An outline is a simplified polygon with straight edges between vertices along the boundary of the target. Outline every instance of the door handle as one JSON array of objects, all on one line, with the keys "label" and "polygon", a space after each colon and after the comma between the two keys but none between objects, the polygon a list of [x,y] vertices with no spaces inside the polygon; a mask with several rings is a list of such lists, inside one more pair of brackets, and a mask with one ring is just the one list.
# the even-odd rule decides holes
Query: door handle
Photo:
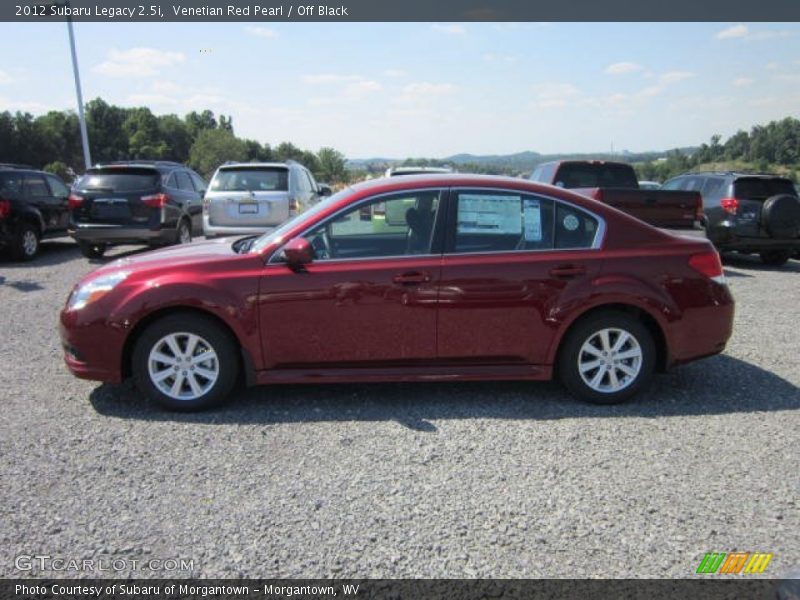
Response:
[{"label": "door handle", "polygon": [[550,275],[555,277],[566,278],[577,277],[586,273],[586,268],[582,265],[562,265],[552,268],[549,272]]},{"label": "door handle", "polygon": [[397,284],[404,285],[414,285],[429,282],[431,277],[426,273],[422,272],[406,272],[404,273],[393,276],[392,281]]}]

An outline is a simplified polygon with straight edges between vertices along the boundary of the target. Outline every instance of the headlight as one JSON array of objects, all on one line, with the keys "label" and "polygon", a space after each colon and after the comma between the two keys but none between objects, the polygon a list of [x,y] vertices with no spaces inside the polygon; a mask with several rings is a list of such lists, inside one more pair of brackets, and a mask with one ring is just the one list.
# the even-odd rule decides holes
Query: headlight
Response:
[{"label": "headlight", "polygon": [[78,310],[97,300],[109,292],[129,275],[129,272],[122,271],[101,276],[81,285],[73,291],[68,301],[67,306],[67,310]]}]

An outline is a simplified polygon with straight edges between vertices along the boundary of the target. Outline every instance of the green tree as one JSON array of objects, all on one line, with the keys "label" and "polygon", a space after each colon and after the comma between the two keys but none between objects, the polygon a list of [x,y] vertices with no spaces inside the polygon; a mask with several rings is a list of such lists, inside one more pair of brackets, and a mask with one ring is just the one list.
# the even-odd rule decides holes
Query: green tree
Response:
[{"label": "green tree", "polygon": [[247,157],[247,144],[242,140],[237,138],[227,130],[221,129],[207,129],[200,131],[191,148],[189,158],[189,165],[201,174],[207,178],[211,177],[215,169],[221,164],[227,161],[245,161]]},{"label": "green tree", "polygon": [[322,147],[317,154],[318,164],[318,169],[315,174],[319,180],[329,183],[342,183],[347,181],[347,173],[345,165],[345,158],[342,153],[330,147]]},{"label": "green tree", "polygon": [[57,175],[66,182],[71,182],[74,176],[74,171],[61,161],[55,161],[44,166],[43,170]]}]

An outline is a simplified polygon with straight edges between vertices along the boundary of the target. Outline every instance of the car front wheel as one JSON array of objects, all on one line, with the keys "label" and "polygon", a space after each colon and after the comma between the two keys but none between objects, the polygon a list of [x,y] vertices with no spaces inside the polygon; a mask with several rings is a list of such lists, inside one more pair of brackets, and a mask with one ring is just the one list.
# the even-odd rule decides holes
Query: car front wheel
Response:
[{"label": "car front wheel", "polygon": [[561,379],[570,392],[581,399],[598,404],[613,404],[625,401],[647,386],[652,378],[655,365],[655,346],[652,336],[646,327],[634,317],[624,313],[608,312],[593,315],[578,323],[568,334],[561,352],[558,366]]},{"label": "car front wheel", "polygon": [[195,314],[176,314],[164,318],[149,326],[136,342],[132,362],[133,377],[138,388],[154,401],[169,410],[184,411],[200,410],[218,404],[228,396],[237,379],[239,367],[237,346],[229,333],[212,319]]}]

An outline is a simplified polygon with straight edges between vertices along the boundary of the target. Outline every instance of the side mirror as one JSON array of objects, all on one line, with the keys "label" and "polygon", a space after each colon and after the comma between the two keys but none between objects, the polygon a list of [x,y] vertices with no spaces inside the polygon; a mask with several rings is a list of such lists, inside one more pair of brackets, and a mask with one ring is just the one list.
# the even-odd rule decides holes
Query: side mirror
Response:
[{"label": "side mirror", "polygon": [[332,195],[332,189],[329,185],[325,184],[319,184],[318,189],[318,191],[319,195],[324,197]]},{"label": "side mirror", "polygon": [[284,246],[283,251],[284,258],[290,268],[296,268],[312,262],[314,253],[311,245],[307,239],[300,237],[291,240]]}]

